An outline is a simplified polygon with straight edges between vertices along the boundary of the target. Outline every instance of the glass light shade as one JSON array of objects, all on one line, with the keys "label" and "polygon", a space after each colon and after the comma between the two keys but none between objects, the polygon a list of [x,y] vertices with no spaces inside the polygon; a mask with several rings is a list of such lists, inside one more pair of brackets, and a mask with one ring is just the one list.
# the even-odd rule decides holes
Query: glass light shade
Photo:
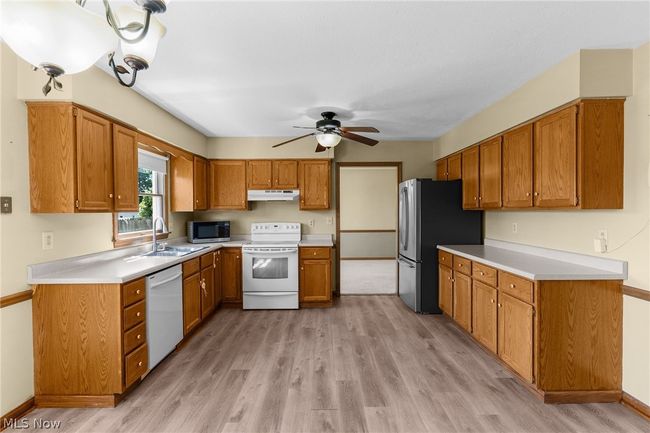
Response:
[{"label": "glass light shade", "polygon": [[[156,53],[158,44],[160,40],[166,33],[166,28],[153,16],[150,17],[150,23],[147,35],[141,41],[134,43],[129,43],[120,39],[120,48],[124,57],[135,57],[145,61],[148,65],[152,64],[154,58]],[[135,8],[124,4],[117,12],[116,17],[122,27],[132,22],[144,23],[146,14],[144,10]],[[134,32],[133,37],[137,36],[140,32]],[[124,32],[125,36],[129,37],[129,32]]]},{"label": "glass light shade", "polygon": [[341,140],[341,136],[335,133],[331,132],[320,133],[316,134],[317,141],[321,146],[329,148],[338,145]]},{"label": "glass light shade", "polygon": [[104,18],[81,7],[73,0],[46,1],[42,0],[1,0],[0,5],[0,36],[17,55],[34,66],[49,64],[60,67],[67,74],[74,74],[89,68],[103,55],[115,49],[116,38]]}]

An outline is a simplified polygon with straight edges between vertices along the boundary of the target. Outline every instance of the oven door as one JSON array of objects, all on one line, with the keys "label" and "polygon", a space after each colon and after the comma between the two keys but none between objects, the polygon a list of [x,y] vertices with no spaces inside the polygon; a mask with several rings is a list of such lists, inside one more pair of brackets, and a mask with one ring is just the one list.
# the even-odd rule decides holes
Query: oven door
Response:
[{"label": "oven door", "polygon": [[284,247],[280,248],[272,247],[243,247],[243,292],[298,292],[298,247]]}]

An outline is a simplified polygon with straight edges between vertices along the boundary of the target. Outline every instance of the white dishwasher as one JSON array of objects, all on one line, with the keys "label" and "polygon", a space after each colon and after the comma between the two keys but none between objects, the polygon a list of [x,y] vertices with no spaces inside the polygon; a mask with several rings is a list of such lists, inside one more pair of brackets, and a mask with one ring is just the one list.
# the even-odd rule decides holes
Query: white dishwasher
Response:
[{"label": "white dishwasher", "polygon": [[146,326],[148,350],[148,368],[152,369],[170,353],[183,338],[183,311],[182,288],[182,266],[179,264],[146,277]]}]

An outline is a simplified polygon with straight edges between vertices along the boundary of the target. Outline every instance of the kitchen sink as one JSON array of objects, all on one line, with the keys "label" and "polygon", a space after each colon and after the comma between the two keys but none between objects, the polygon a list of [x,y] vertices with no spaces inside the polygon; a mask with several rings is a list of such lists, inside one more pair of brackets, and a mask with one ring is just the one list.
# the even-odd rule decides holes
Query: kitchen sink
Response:
[{"label": "kitchen sink", "polygon": [[166,247],[165,249],[157,251],[152,251],[142,254],[142,256],[147,257],[181,257],[193,253],[200,251],[207,248],[207,246],[197,246],[195,247]]}]

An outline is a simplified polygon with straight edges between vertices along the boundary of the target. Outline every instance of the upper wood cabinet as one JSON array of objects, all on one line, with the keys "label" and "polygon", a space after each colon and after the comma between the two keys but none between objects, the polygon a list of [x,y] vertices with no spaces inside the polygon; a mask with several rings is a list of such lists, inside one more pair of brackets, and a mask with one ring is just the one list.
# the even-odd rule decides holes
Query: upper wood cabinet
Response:
[{"label": "upper wood cabinet", "polygon": [[576,205],[578,200],[577,177],[577,106],[571,106],[565,109],[541,119],[535,122],[535,141],[534,145],[535,153],[535,182],[534,201],[536,207],[572,207]]},{"label": "upper wood cabinet", "polygon": [[301,160],[299,163],[298,174],[300,193],[300,210],[330,209],[331,174],[331,164],[330,160]]},{"label": "upper wood cabinet", "polygon": [[462,177],[462,156],[461,153],[450,156],[447,160],[447,180],[460,180]]},{"label": "upper wood cabinet", "polygon": [[533,124],[528,124],[511,131],[503,135],[502,154],[503,166],[502,164],[503,188],[503,206],[507,208],[520,208],[531,207],[533,204]]},{"label": "upper wood cabinet", "polygon": [[478,209],[479,207],[479,152],[479,146],[473,146],[462,152],[462,179],[463,183],[462,188],[462,193],[463,209]]},{"label": "upper wood cabinet", "polygon": [[188,157],[184,155],[172,155],[170,159],[170,193],[171,210],[174,212],[190,212],[194,210],[195,203],[194,194],[194,162],[193,157]]},{"label": "upper wood cabinet", "polygon": [[248,210],[247,193],[247,184],[246,171],[247,161],[243,160],[210,160],[209,181],[209,205],[210,209]]},{"label": "upper wood cabinet", "polygon": [[208,161],[202,157],[194,156],[193,159],[193,183],[194,205],[194,210],[206,210],[208,206],[207,179]]},{"label": "upper wood cabinet", "polygon": [[445,159],[441,159],[436,162],[436,180],[448,180],[448,158],[443,158]]},{"label": "upper wood cabinet", "polygon": [[496,137],[481,144],[480,143],[479,167],[480,165],[479,178],[479,187],[480,191],[479,198],[479,205],[482,209],[497,208],[501,207],[501,137]]},{"label": "upper wood cabinet", "polygon": [[273,189],[272,172],[272,160],[249,160],[247,164],[248,189]]},{"label": "upper wood cabinet", "polygon": [[114,211],[138,211],[139,206],[138,195],[138,155],[137,132],[119,125],[113,124],[113,156],[115,199],[114,204]]},{"label": "upper wood cabinet", "polygon": [[294,189],[298,188],[298,161],[294,160],[272,160],[273,187],[279,189]]}]

